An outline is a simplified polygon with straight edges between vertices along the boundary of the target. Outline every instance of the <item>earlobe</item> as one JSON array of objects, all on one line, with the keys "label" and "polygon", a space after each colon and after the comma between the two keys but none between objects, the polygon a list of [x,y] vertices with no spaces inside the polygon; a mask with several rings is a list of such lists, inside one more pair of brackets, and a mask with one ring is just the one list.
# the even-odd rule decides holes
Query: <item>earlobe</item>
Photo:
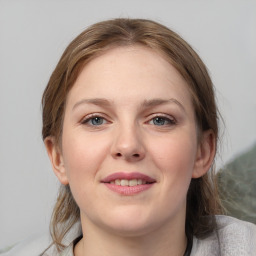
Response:
[{"label": "earlobe", "polygon": [[44,143],[50,160],[52,165],[53,170],[55,174],[59,180],[62,184],[66,185],[68,184],[68,180],[65,168],[63,161],[63,158],[60,150],[54,138],[50,136],[46,138],[45,137]]},{"label": "earlobe", "polygon": [[212,130],[208,130],[204,132],[203,132],[200,144],[198,146],[197,156],[196,157],[194,169],[192,176],[192,178],[198,178],[204,175],[210,168],[214,159],[216,150],[216,140],[215,135]]}]

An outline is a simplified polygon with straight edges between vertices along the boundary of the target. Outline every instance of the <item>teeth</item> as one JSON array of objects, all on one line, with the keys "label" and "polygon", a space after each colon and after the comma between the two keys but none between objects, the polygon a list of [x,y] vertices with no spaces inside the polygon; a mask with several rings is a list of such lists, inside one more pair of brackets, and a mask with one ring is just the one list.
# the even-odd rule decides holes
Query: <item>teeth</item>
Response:
[{"label": "teeth", "polygon": [[131,180],[129,180],[129,186],[136,186],[137,184],[137,180],[135,179]]},{"label": "teeth", "polygon": [[139,185],[146,184],[146,181],[145,181],[141,179],[135,179],[129,180],[123,179],[119,180],[121,179],[117,179],[115,180],[110,182],[110,184],[120,185],[121,186],[134,186]]},{"label": "teeth", "polygon": [[121,186],[128,186],[129,182],[130,181],[126,180],[122,179],[121,182]]},{"label": "teeth", "polygon": [[118,179],[114,181],[113,182],[117,185],[121,185],[121,181],[122,180]]}]

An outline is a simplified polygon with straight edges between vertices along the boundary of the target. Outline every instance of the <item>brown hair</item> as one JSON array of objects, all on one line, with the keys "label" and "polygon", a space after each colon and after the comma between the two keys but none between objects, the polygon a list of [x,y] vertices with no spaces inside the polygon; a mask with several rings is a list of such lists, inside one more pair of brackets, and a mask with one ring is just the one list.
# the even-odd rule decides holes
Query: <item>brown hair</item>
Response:
[{"label": "brown hair", "polygon": [[[42,135],[44,140],[47,136],[53,136],[60,147],[61,147],[62,124],[65,110],[65,102],[68,94],[80,72],[84,65],[94,58],[98,56],[111,47],[124,46],[139,44],[150,48],[164,56],[180,73],[186,81],[189,89],[191,93],[197,121],[198,130],[203,131],[211,129],[215,135],[216,145],[218,140],[218,113],[215,101],[214,90],[213,85],[206,68],[204,64],[200,58],[190,46],[178,35],[166,27],[150,20],[134,19],[116,19],[100,22],[91,26],[83,32],[71,42],[64,52],[60,60],[51,76],[42,98],[43,114],[43,122]],[[186,228],[186,234],[189,239],[194,235],[198,237],[202,237],[215,229],[216,225],[214,215],[220,212],[220,205],[212,167],[211,172],[197,179],[192,179],[188,192],[187,199]],[[59,250],[63,249],[62,240],[65,235],[70,229],[79,219],[79,209],[72,196],[69,186],[61,186],[59,194],[53,213],[51,225],[51,233],[53,241]],[[204,216],[212,216],[207,218]]]}]

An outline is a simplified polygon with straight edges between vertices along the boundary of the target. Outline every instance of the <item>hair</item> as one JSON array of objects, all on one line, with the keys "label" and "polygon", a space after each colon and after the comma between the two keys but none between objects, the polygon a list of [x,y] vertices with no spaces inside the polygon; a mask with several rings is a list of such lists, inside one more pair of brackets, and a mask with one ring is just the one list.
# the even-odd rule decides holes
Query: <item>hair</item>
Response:
[{"label": "hair", "polygon": [[[139,45],[149,48],[157,52],[176,68],[186,81],[191,94],[193,103],[200,140],[200,132],[208,130],[212,130],[215,136],[216,146],[219,138],[218,123],[218,112],[215,100],[214,92],[214,88],[206,67],[200,58],[190,45],[177,34],[168,28],[160,24],[150,20],[140,19],[122,19],[120,18],[96,23],[88,28],[75,38],[68,46],[64,52],[50,78],[42,98],[43,120],[42,135],[43,139],[51,135],[61,149],[62,128],[67,96],[84,66],[91,60],[101,55],[110,48],[126,46]],[[201,177],[196,179],[192,179],[188,190],[187,199],[186,224],[185,229],[187,237],[191,239],[193,235],[200,238],[210,233],[216,228],[215,215],[221,213],[221,208],[215,178],[213,161],[211,169],[208,173]],[[80,211],[71,193],[69,185],[61,185],[57,201],[54,208],[50,228],[53,241],[59,251],[64,248],[62,241],[65,236],[74,224],[80,220]]]}]

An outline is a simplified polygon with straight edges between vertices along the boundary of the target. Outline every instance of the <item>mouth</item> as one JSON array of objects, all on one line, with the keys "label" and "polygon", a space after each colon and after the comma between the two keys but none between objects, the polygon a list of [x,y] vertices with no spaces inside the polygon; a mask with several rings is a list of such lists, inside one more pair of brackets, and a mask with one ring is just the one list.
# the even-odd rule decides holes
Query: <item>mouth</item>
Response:
[{"label": "mouth", "polygon": [[148,182],[142,179],[130,179],[132,180],[124,179],[116,179],[111,181],[110,180],[109,184],[113,184],[121,186],[134,186],[141,185],[150,184],[154,182]]},{"label": "mouth", "polygon": [[108,176],[101,181],[101,183],[105,184],[108,188],[117,193],[124,195],[133,195],[139,193],[148,189],[155,183],[156,183],[156,180],[146,175],[139,173],[115,173]]},{"label": "mouth", "polygon": [[137,172],[127,173],[120,172],[118,173],[114,173],[108,176],[101,181],[103,183],[108,183],[117,185],[122,186],[131,186],[142,185],[154,183],[157,181],[155,179],[151,177]]}]

